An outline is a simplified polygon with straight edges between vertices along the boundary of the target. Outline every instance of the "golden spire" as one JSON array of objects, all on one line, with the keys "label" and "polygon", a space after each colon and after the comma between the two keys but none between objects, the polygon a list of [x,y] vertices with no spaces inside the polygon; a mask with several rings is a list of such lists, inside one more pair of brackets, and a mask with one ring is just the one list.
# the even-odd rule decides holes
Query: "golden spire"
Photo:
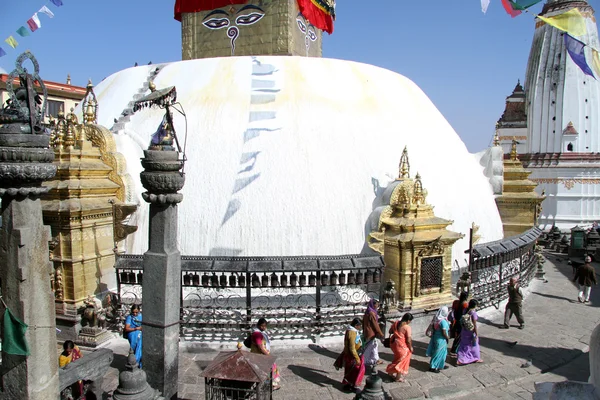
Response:
[{"label": "golden spire", "polygon": [[95,94],[93,90],[94,86],[91,79],[89,79],[86,88],[86,94],[83,100],[82,106],[83,120],[83,124],[93,124],[97,123],[97,117],[98,105]]},{"label": "golden spire", "polygon": [[517,140],[513,137],[510,154],[510,160],[513,161],[518,161],[517,145],[518,144]]},{"label": "golden spire", "polygon": [[64,113],[61,109],[57,116],[57,122],[55,128],[56,133],[55,138],[53,145],[56,148],[62,148],[64,137],[66,133],[66,122]]},{"label": "golden spire", "polygon": [[156,86],[153,81],[150,81],[149,84],[149,88],[151,92],[154,92],[156,90]]},{"label": "golden spire", "polygon": [[498,131],[500,126],[500,124],[498,121],[495,126],[495,132],[493,141],[493,145],[495,146],[499,146],[500,144],[499,135]]},{"label": "golden spire", "polygon": [[400,160],[399,171],[399,179],[405,179],[410,178],[410,165],[409,163],[407,147],[405,146]]},{"label": "golden spire", "polygon": [[420,174],[417,172],[415,179],[414,186],[413,203],[417,205],[422,204],[425,202],[425,198]]}]

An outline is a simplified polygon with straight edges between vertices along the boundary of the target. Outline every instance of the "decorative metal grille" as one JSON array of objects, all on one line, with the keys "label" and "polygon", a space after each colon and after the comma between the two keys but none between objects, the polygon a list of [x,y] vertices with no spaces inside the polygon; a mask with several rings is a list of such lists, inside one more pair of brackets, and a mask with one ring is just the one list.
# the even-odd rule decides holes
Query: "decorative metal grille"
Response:
[{"label": "decorative metal grille", "polygon": [[[383,269],[383,258],[370,256],[253,258],[241,257],[198,257],[182,256],[181,298],[181,335],[184,340],[197,341],[239,341],[258,318],[263,317],[268,320],[270,333],[280,338],[311,338],[342,333],[349,322],[355,317],[364,313],[365,306],[369,299],[380,295],[380,282]],[[119,255],[116,266],[118,288],[121,299],[122,314],[126,316],[132,304],[142,303],[143,256]]]},{"label": "decorative metal grille", "polygon": [[479,300],[481,308],[492,306],[498,307],[500,303],[508,297],[507,285],[511,277],[518,278],[521,286],[526,288],[533,277],[536,267],[537,258],[534,253],[536,241],[542,232],[537,228],[533,228],[520,235],[502,240],[476,245],[473,249],[473,261],[469,268],[472,284],[472,296]]},{"label": "decorative metal grille", "polygon": [[420,284],[421,290],[436,288],[440,288],[442,283],[442,278],[443,266],[442,257],[431,257],[429,258],[423,258],[421,261]]}]

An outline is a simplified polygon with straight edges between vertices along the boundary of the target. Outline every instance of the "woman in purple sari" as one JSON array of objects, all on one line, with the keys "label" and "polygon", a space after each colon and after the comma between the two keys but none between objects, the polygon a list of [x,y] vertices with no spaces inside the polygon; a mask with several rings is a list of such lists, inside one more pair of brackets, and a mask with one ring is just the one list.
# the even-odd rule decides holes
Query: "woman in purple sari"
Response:
[{"label": "woman in purple sari", "polygon": [[473,299],[468,303],[468,308],[464,313],[460,320],[461,327],[460,342],[457,353],[457,366],[478,362],[481,362],[478,332],[477,325],[478,316],[475,310],[478,304],[477,300]]}]

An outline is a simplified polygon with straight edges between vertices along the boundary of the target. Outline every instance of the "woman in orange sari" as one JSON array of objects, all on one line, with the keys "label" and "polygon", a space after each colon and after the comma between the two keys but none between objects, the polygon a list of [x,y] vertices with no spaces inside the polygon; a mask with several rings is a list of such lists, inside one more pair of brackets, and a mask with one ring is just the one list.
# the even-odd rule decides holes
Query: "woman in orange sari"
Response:
[{"label": "woman in orange sari", "polygon": [[387,366],[386,371],[390,376],[394,377],[396,382],[404,382],[404,377],[408,374],[409,366],[412,354],[413,354],[411,323],[413,319],[413,314],[407,313],[403,315],[401,320],[394,323],[390,329],[390,346],[393,352],[394,356],[393,362]]}]

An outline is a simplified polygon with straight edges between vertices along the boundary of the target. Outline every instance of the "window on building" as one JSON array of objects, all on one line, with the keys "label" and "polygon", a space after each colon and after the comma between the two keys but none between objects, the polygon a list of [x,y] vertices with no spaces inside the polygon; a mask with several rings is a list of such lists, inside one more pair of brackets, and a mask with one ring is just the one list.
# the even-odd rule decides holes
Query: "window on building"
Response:
[{"label": "window on building", "polygon": [[567,147],[567,151],[572,152],[573,150],[573,145],[572,143],[568,143]]},{"label": "window on building", "polygon": [[59,112],[62,111],[64,112],[64,102],[60,101],[52,100],[48,100],[47,104],[47,108],[46,112],[47,116],[52,116],[56,118],[57,117]]}]

